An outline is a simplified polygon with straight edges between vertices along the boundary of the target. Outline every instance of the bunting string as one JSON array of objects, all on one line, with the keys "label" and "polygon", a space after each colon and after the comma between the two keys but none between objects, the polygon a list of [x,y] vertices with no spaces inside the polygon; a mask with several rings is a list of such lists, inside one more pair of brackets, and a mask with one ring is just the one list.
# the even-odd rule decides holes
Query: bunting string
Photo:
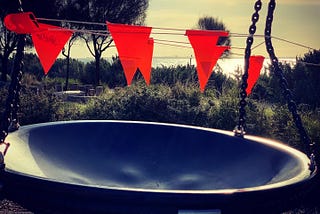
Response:
[{"label": "bunting string", "polygon": [[187,48],[189,49],[193,47],[190,46],[186,46],[177,44],[173,44],[161,42],[156,42],[156,39],[154,43],[156,44],[168,46],[172,47]]},{"label": "bunting string", "polygon": [[37,21],[47,21],[52,22],[67,23],[81,24],[86,25],[95,25],[106,26],[106,23],[94,22],[77,21],[71,20],[56,19],[42,18],[41,18],[36,18]]},{"label": "bunting string", "polygon": [[[58,19],[42,18],[36,18],[36,20],[40,21],[44,21],[64,23],[70,23],[88,25],[95,25],[106,26],[106,24],[105,23],[95,22],[77,21],[71,20]],[[305,48],[311,50],[318,50],[315,48],[311,47],[304,44],[288,40],[280,37],[274,36],[269,36],[273,39],[281,41],[297,46]],[[92,30],[86,29],[82,30],[72,29],[68,29],[74,31],[89,34],[95,34],[105,36],[107,36],[111,34],[106,30]],[[186,30],[187,29],[178,28],[158,27],[152,27],[153,30],[177,31],[185,32]],[[230,32],[228,36],[235,38],[243,38],[243,37],[247,38],[249,34],[243,33]],[[184,33],[176,33],[156,32],[150,32],[153,34],[157,34],[162,35],[160,34],[169,35],[184,35]],[[256,34],[252,37],[260,37],[264,38],[266,36],[262,34]],[[258,45],[252,48],[254,49],[263,44],[265,43],[263,42]],[[240,49],[244,49],[246,48],[242,48]]]}]

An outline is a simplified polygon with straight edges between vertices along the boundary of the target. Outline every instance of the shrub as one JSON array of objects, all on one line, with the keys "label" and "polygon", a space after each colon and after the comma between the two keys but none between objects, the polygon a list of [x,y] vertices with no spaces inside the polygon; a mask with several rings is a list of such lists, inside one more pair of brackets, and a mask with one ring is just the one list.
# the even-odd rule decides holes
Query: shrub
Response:
[{"label": "shrub", "polygon": [[20,105],[20,110],[21,114],[20,121],[21,125],[31,124],[52,121],[55,113],[57,111],[59,103],[56,98],[51,94],[53,93],[49,93],[43,90],[38,91],[38,93],[37,93],[33,90],[30,88],[26,88],[21,92]]}]

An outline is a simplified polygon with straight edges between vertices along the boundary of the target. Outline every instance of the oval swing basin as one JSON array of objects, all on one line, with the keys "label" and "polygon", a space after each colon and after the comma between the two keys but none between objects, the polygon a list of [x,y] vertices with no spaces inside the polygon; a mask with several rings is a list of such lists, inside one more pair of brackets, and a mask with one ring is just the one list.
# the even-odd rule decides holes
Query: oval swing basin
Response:
[{"label": "oval swing basin", "polygon": [[59,184],[66,186],[70,185],[79,188],[92,188],[98,191],[117,191],[164,194],[203,194],[210,195],[260,191],[273,189],[298,183],[310,177],[308,166],[309,160],[306,155],[285,145],[268,139],[250,136],[244,138],[234,137],[232,132],[181,125],[147,122],[121,121],[71,121],[67,122],[57,122],[23,126],[17,131],[10,134],[7,139],[11,144],[5,157],[6,169],[7,174],[13,174],[33,180],[39,180],[55,184],[55,188],[59,188]]}]

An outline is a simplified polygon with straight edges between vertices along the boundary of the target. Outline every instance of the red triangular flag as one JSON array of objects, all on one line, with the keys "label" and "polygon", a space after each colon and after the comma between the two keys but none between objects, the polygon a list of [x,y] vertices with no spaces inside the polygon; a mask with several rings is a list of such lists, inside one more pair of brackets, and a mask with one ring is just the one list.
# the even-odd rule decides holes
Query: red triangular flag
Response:
[{"label": "red triangular flag", "polygon": [[260,75],[260,71],[261,71],[263,65],[264,57],[262,56],[251,56],[249,60],[248,80],[248,86],[246,90],[248,96],[251,93],[252,89],[257,81]]},{"label": "red triangular flag", "polygon": [[216,31],[194,30],[186,30],[186,34],[193,48],[197,64],[197,70],[199,81],[200,86],[200,90],[203,92],[207,83],[207,82],[211,75],[213,69],[217,61],[226,49],[231,48],[227,46],[217,46],[217,42],[220,36],[224,37],[228,36],[228,32],[224,31]]},{"label": "red triangular flag", "polygon": [[211,62],[201,61],[203,62],[199,62],[199,69],[201,69],[203,74],[204,74],[205,77],[209,78],[211,74],[211,72],[213,68],[216,63],[216,62],[209,61]]},{"label": "red triangular flag", "polygon": [[7,29],[14,32],[18,34],[30,34],[35,32],[39,30],[39,25],[35,18],[34,14],[31,12],[26,12],[22,13],[8,14],[4,19],[4,23]]},{"label": "red triangular flag", "polygon": [[145,80],[147,85],[150,85],[151,74],[152,62],[153,50],[154,46],[154,42],[153,38],[149,38],[148,43],[148,44],[146,47],[146,48],[142,54],[143,58],[141,58],[139,62],[138,67],[143,76]]},{"label": "red triangular flag", "polygon": [[41,30],[41,31],[33,33],[32,32],[32,37],[33,43],[39,58],[45,74],[47,74],[53,64],[66,43],[70,38],[73,33],[73,31],[64,29],[59,27],[45,24],[40,24],[39,22],[39,26]]},{"label": "red triangular flag", "polygon": [[137,61],[139,60],[134,60],[133,58],[121,57],[120,58],[121,64],[125,73],[126,81],[127,79],[127,84],[130,85],[135,74],[137,69]]},{"label": "red triangular flag", "polygon": [[[119,57],[123,67],[127,81],[127,84],[130,85],[133,77],[139,65],[146,63],[148,63],[149,57],[144,57],[142,53],[145,53],[148,48],[148,41],[152,28],[143,26],[137,26],[121,24],[116,24],[107,22],[108,29],[110,32],[115,44],[118,51]],[[130,63],[128,66],[128,61],[132,61]],[[135,65],[135,69],[131,67]]]}]

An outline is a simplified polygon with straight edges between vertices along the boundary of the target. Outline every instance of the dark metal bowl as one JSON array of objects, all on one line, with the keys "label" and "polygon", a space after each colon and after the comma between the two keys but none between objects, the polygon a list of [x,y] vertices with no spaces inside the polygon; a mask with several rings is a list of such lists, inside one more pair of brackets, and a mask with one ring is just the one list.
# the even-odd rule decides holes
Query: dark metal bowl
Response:
[{"label": "dark metal bowl", "polygon": [[234,137],[232,132],[180,125],[145,122],[123,121],[70,121],[39,124],[21,127],[18,131],[10,134],[7,139],[11,144],[5,157],[6,168],[1,175],[6,193],[20,201],[35,208],[79,211],[127,213],[187,213],[191,210],[198,212],[208,211],[214,213],[242,210],[251,210],[255,207],[261,211],[261,207],[267,207],[276,201],[293,194],[305,185],[312,177],[308,168],[309,159],[306,155],[283,144],[264,138],[249,136],[244,138]]}]

